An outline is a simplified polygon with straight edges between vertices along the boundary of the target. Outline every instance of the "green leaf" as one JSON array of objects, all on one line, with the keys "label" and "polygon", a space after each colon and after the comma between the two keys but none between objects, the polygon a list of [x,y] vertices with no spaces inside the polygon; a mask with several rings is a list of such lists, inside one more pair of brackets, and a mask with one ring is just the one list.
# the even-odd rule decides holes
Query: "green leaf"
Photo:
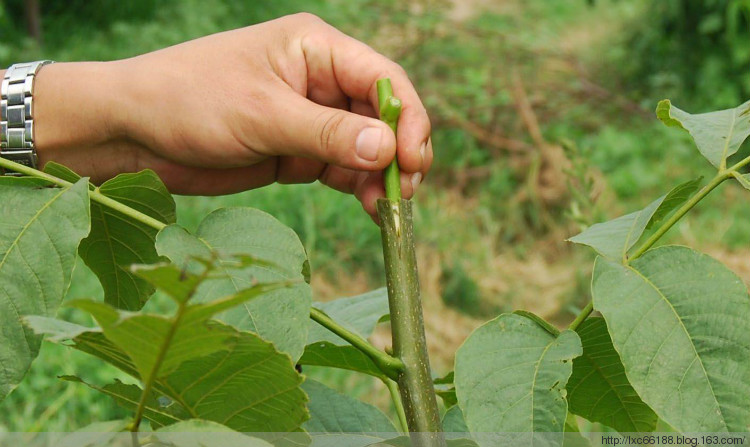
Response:
[{"label": "green leaf", "polygon": [[[303,354],[298,363],[305,365],[325,366],[355,371],[371,375],[383,379],[384,375],[375,365],[370,358],[344,340],[313,320],[309,320],[309,329],[307,345]],[[317,308],[323,311],[340,325],[364,338],[370,337],[377,323],[389,314],[387,291],[384,287],[358,296],[339,299],[323,303],[317,302],[312,304]]]},{"label": "green leaf", "polygon": [[581,435],[578,426],[575,416],[568,412],[564,428],[564,436],[563,447],[591,447],[591,443],[588,439]]},{"label": "green leaf", "polygon": [[[150,284],[132,273],[129,268],[131,264],[151,264],[159,260],[154,244],[157,230],[108,207],[92,202],[92,230],[90,235],[82,241],[79,252],[86,265],[98,276],[105,293],[105,301],[120,309],[139,310],[155,290]],[[121,174],[99,186],[100,193],[166,224],[175,223],[175,203],[171,195],[154,171],[146,170],[138,173]]]},{"label": "green leaf", "polygon": [[454,371],[451,371],[442,377],[436,378],[432,381],[436,385],[446,385],[451,384],[451,386],[454,382],[455,375]]},{"label": "green leaf", "polygon": [[[504,314],[477,328],[457,351],[455,366],[455,383],[459,405],[463,411],[467,425],[472,433],[491,432],[508,432],[523,433],[517,441],[527,443],[540,439],[560,445],[567,412],[567,404],[565,398],[565,386],[572,370],[572,359],[580,355],[582,350],[579,338],[575,332],[566,329],[556,338],[529,318],[514,314]],[[477,439],[480,445],[494,445],[482,439]]]},{"label": "green leaf", "polygon": [[[289,353],[295,361],[300,357],[306,345],[311,298],[311,289],[304,281],[303,270],[307,260],[304,248],[296,234],[270,215],[257,210],[246,208],[219,209],[203,219],[194,237],[177,225],[168,226],[157,235],[157,251],[179,265],[195,269],[195,263],[189,262],[196,257],[209,259],[213,256],[218,256],[219,262],[228,262],[222,269],[225,277],[208,281],[199,288],[195,299],[199,301],[210,301],[218,297],[228,295],[260,281],[301,280],[297,285],[274,292],[218,315],[218,319],[242,330],[249,330],[272,342],[282,351]],[[230,262],[236,260],[236,255],[248,255],[266,261],[269,265],[246,268],[234,268]]]},{"label": "green leaf", "polygon": [[140,378],[145,382],[150,382],[156,378],[165,376],[174,371],[182,362],[200,356],[204,356],[225,349],[225,345],[233,335],[232,331],[223,330],[220,326],[207,324],[208,317],[185,324],[173,318],[159,315],[124,313],[104,303],[85,300],[71,301],[71,306],[87,311],[96,319],[105,335],[110,341],[127,354],[137,368]]},{"label": "green leaf", "polygon": [[374,406],[340,393],[314,380],[308,379],[302,385],[303,390],[307,393],[310,399],[308,406],[310,413],[310,419],[304,424],[304,428],[310,433],[396,433],[396,429],[386,415]]},{"label": "green leaf", "polygon": [[747,404],[750,390],[750,299],[742,281],[722,264],[706,255],[685,247],[668,246],[650,250],[627,267],[598,257],[595,265],[592,284],[594,307],[603,314],[614,346],[620,356],[628,379],[641,398],[665,421],[678,431],[701,432],[746,431],[750,425],[750,408]]},{"label": "green leaf", "polygon": [[[86,264],[98,277],[104,290],[106,302],[118,308],[133,310],[139,310],[154,291],[153,286],[130,271],[130,264],[149,264],[157,262],[159,258],[154,247],[157,230],[134,219],[120,212],[91,201],[91,234],[80,243],[79,254]],[[98,189],[100,193],[166,224],[174,223],[176,219],[174,199],[154,171],[145,170],[138,173],[121,174],[103,183]],[[45,172],[68,181],[76,181],[81,178],[68,168],[55,163],[46,163]]]},{"label": "green leaf", "polygon": [[[314,302],[313,306],[324,312],[339,324],[350,331],[359,335],[363,338],[369,338],[378,322],[385,316],[389,315],[387,288],[381,288],[364,294],[352,297],[338,299],[326,302]],[[342,339],[311,319],[307,343],[311,344],[320,341],[328,341],[337,345],[348,345],[349,343]]]},{"label": "green leaf", "polygon": [[[278,352],[273,345],[248,332],[241,332],[227,325],[212,322],[206,332],[230,333],[230,337],[223,343],[223,350],[184,361],[166,375],[162,371],[154,382],[154,391],[176,402],[192,417],[206,419],[223,424],[235,430],[246,432],[288,432],[296,429],[309,417],[305,405],[307,397],[300,387],[303,378],[296,372],[288,355]],[[53,339],[65,343],[65,334],[76,335],[65,344],[72,342],[72,347],[100,358],[134,377],[139,378],[138,368],[125,351],[96,329],[83,332],[72,324],[60,332],[61,325],[49,323],[49,319],[35,318],[28,321],[28,325],[41,332],[52,330]]]},{"label": "green leaf", "polygon": [[352,346],[339,346],[326,341],[321,341],[306,346],[305,351],[298,361],[300,365],[322,366],[350,370],[366,374],[383,379],[387,378],[373,362],[373,361],[358,349]]},{"label": "green leaf", "polygon": [[549,333],[556,338],[560,333],[559,329],[558,329],[548,322],[534,313],[523,310],[514,310],[513,313],[527,318],[532,320]]},{"label": "green leaf", "polygon": [[[73,183],[78,182],[82,177],[70,169],[65,166],[60,164],[53,161],[48,161],[50,162],[45,163],[44,172],[60,179]],[[89,183],[89,189],[95,189],[95,186]]]},{"label": "green leaf", "polygon": [[[97,447],[121,445],[119,441],[126,439],[121,432],[126,429],[129,421],[118,420],[113,421],[97,422],[65,435],[60,438],[54,438],[53,445],[56,447]],[[30,445],[36,445],[36,443],[23,439]],[[48,444],[40,442],[39,446]],[[52,436],[47,436],[51,441]]]},{"label": "green leaf", "polygon": [[457,405],[449,408],[443,417],[442,424],[444,431],[448,433],[468,433],[469,431],[464,418],[461,408]]},{"label": "green leaf", "polygon": [[750,174],[741,174],[733,171],[732,175],[740,184],[740,185],[746,189],[750,190]]},{"label": "green leaf", "polygon": [[206,420],[192,419],[157,430],[155,437],[160,443],[177,447],[273,447],[272,444],[260,439],[247,436],[241,433],[232,430],[218,423]]},{"label": "green leaf", "polygon": [[449,408],[457,405],[457,399],[456,392],[454,386],[446,389],[440,389],[436,388],[435,391],[436,395],[442,399],[445,406]]},{"label": "green leaf", "polygon": [[[417,444],[413,443],[410,437],[406,436],[402,436],[395,438],[386,440],[373,444],[371,444],[367,447],[412,447]],[[456,439],[446,439],[446,443],[447,447],[477,447],[477,443],[472,440],[463,438]],[[514,445],[512,444],[492,444],[493,446],[502,445]],[[427,446],[431,444],[423,444]]]},{"label": "green leaf", "polygon": [[613,260],[621,260],[625,258],[628,250],[634,246],[646,229],[652,226],[687,201],[700,186],[702,177],[684,183],[674,188],[667,194],[657,199],[642,210],[628,214],[606,222],[594,224],[579,234],[567,240],[575,243],[587,245],[593,248],[602,255]]},{"label": "green leaf", "polygon": [[[117,404],[126,409],[134,412],[137,408],[142,395],[143,391],[139,386],[132,384],[125,384],[118,380],[113,383],[101,387],[87,383],[78,377],[69,375],[59,377],[64,380],[83,384],[96,391],[109,396],[115,400]],[[152,395],[147,399],[144,413],[144,417],[150,421],[152,428],[157,428],[179,422],[190,418],[189,414],[179,404],[169,400],[166,405],[162,405],[158,399]]]},{"label": "green leaf", "polygon": [[573,360],[573,371],[567,385],[570,412],[581,416],[593,422],[598,422],[622,432],[650,432],[656,429],[657,416],[641,399],[628,381],[624,368],[610,338],[605,321],[600,317],[589,317],[577,330],[583,346],[583,355]]},{"label": "green leaf", "polygon": [[724,167],[727,158],[737,152],[741,145],[750,134],[750,100],[736,108],[700,114],[690,114],[672,106],[670,100],[663,100],[658,103],[656,110],[657,117],[666,125],[672,127],[678,127],[688,131],[693,138],[700,152],[713,165],[718,168]]},{"label": "green leaf", "polygon": [[79,242],[89,231],[90,216],[86,181],[82,180],[67,188],[41,188],[29,186],[5,187],[0,188],[0,201],[5,211],[0,228],[0,316],[0,388],[0,401],[19,384],[39,350],[41,339],[23,325],[22,317],[28,315],[54,316],[68,288]]},{"label": "green leaf", "polygon": [[673,211],[689,200],[692,195],[700,188],[703,178],[702,176],[695,179],[683,183],[675,187],[666,195],[661,203],[652,216],[647,225],[646,229],[650,229],[655,225],[659,223]]}]

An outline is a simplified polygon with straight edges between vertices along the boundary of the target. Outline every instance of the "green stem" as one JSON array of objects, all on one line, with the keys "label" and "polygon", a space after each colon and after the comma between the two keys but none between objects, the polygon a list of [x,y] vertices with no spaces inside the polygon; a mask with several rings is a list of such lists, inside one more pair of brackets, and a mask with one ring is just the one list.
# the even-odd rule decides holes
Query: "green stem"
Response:
[{"label": "green stem", "polygon": [[130,430],[132,432],[137,432],[142,421],[148,398],[150,397],[157,374],[164,360],[179,325],[181,319],[186,309],[186,301],[180,303],[172,324],[169,329],[162,345],[159,350],[151,372],[145,379],[144,386],[138,406]]},{"label": "green stem", "polygon": [[649,249],[673,226],[689,211],[719,185],[731,176],[735,166],[731,169],[721,171],[706,185],[697,193],[686,202],[666,221],[625,261],[625,265],[627,265],[644,254]]},{"label": "green stem", "polygon": [[[91,200],[95,202],[115,210],[158,231],[167,226],[164,223],[108,197],[100,193],[98,189],[93,190],[89,190],[89,196]],[[61,187],[71,187],[72,183],[36,169],[22,165],[0,157],[0,167],[26,175],[42,179]]]},{"label": "green stem", "polygon": [[445,443],[431,375],[425,336],[413,234],[411,201],[401,200],[398,206],[388,199],[380,199],[377,203],[377,211],[380,219],[391,322],[394,356],[403,361],[403,370],[398,378],[398,382],[408,426],[414,445],[418,447],[444,447]]},{"label": "green stem", "polygon": [[569,330],[576,331],[581,324],[589,317],[593,310],[593,302],[589,301],[572,323],[568,327]]},{"label": "green stem", "polygon": [[[386,78],[376,81],[380,114],[380,119],[390,126],[395,136],[397,133],[397,126],[401,111],[402,105],[400,100],[393,96],[393,92],[390,79]],[[396,155],[394,158],[390,164],[385,170],[384,175],[384,182],[387,199],[397,203],[401,200],[400,175],[400,171]]]},{"label": "green stem", "polygon": [[389,378],[396,380],[404,367],[402,361],[389,355],[373,346],[366,340],[360,336],[344,328],[320,310],[313,307],[311,309],[310,318],[317,322],[346,341],[369,357],[378,368]]},{"label": "green stem", "polygon": [[400,427],[402,432],[407,433],[409,430],[403,403],[400,396],[398,388],[397,383],[393,381],[388,379],[384,379],[383,382],[387,388],[389,392],[397,414],[398,416]]}]

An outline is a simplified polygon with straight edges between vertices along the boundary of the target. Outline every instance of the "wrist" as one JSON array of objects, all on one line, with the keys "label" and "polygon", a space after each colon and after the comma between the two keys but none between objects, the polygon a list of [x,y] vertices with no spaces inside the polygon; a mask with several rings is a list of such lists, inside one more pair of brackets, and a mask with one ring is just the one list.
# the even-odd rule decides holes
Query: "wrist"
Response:
[{"label": "wrist", "polygon": [[67,159],[76,158],[75,152],[106,144],[116,140],[121,133],[116,116],[120,111],[118,107],[119,77],[111,62],[82,62],[80,63],[58,63],[46,66],[38,72],[34,92],[34,121],[35,143],[41,166],[47,161],[52,160],[65,164]]}]

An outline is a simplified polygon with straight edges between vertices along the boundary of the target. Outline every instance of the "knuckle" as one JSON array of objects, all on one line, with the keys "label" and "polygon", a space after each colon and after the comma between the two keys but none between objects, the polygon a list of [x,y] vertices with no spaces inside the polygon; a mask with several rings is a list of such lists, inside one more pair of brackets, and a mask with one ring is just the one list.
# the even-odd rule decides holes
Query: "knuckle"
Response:
[{"label": "knuckle", "polygon": [[344,122],[344,118],[343,114],[337,113],[333,113],[325,111],[320,114],[317,120],[318,125],[317,126],[318,131],[317,134],[320,149],[325,153],[329,153],[335,150],[335,146],[336,136],[340,128]]},{"label": "knuckle", "polygon": [[290,16],[290,18],[297,22],[305,24],[315,25],[319,25],[325,23],[320,17],[314,14],[307,12],[300,12]]}]

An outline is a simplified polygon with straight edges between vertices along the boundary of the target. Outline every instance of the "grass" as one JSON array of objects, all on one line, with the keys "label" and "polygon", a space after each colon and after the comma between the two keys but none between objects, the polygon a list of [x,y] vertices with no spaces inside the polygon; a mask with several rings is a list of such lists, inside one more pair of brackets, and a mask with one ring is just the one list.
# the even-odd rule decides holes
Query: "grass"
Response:
[{"label": "grass", "polygon": [[[622,60],[627,51],[618,35],[639,12],[643,2],[600,2],[592,9],[584,1],[554,2],[539,0],[502,2],[456,22],[451,4],[442,0],[419,0],[424,12],[416,14],[405,2],[357,0],[261,2],[142,0],[100,15],[105,0],[89,2],[89,15],[59,14],[60,20],[45,22],[46,42],[42,48],[29,41],[0,38],[0,64],[43,57],[58,60],[106,60],[130,56],[203,35],[264,20],[306,8],[405,64],[431,113],[434,125],[435,167],[416,197],[415,224],[428,334],[437,375],[450,369],[454,350],[473,327],[499,312],[524,307],[562,326],[587,300],[592,254],[563,242],[583,226],[638,209],[684,180],[712,173],[685,134],[658,124],[651,110],[658,98],[630,97],[631,92],[618,90],[621,81],[607,60]],[[177,197],[178,223],[193,231],[210,211],[226,206],[251,206],[268,212],[298,233],[311,259],[315,298],[325,300],[382,286],[383,280],[379,231],[354,198],[315,184],[270,187],[224,197]],[[127,414],[106,398],[85,387],[58,380],[59,374],[81,374],[98,385],[124,376],[117,371],[70,349],[47,343],[23,384],[0,405],[0,431],[69,431],[95,421],[123,417]],[[741,255],[750,234],[750,213],[739,185],[725,185],[668,234],[668,241],[689,243],[730,261],[730,267],[742,269]],[[537,155],[540,149],[519,114],[512,71],[518,71],[547,145],[570,140],[579,152],[558,162],[581,167],[577,174]],[[345,372],[306,367],[305,374],[390,410],[386,391],[375,381]],[[67,298],[102,297],[101,286],[80,261]],[[476,135],[476,125],[490,134],[516,140],[532,148],[522,155],[499,147]],[[13,29],[9,16],[21,2],[14,0],[0,7],[0,29]],[[550,189],[544,183],[547,174],[559,175],[565,181]],[[568,184],[582,185],[580,197],[571,198]],[[377,345],[389,344],[382,330],[374,337]],[[562,198],[546,199],[544,193],[560,193]],[[63,309],[63,316],[74,319],[78,316]],[[470,310],[470,317],[455,310]],[[43,7],[60,7],[53,1]],[[590,176],[593,186],[584,186]]]}]

